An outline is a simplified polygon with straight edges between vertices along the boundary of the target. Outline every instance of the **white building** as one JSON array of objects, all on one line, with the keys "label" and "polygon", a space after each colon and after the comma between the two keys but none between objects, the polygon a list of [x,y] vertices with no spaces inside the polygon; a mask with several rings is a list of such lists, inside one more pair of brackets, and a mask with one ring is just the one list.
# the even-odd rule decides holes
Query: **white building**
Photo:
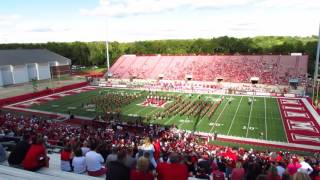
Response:
[{"label": "white building", "polygon": [[13,49],[11,50],[0,50],[0,86],[3,86],[15,84],[28,82],[32,80],[41,80],[50,79],[52,75],[56,75],[59,70],[59,67],[63,67],[64,70],[70,68],[71,60],[60,55],[45,49]]}]

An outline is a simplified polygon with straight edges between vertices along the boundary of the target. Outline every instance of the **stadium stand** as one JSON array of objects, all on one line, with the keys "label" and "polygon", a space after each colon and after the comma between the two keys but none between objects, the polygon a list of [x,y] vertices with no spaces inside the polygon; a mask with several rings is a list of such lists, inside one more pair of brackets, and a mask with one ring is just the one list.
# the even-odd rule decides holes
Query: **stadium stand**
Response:
[{"label": "stadium stand", "polygon": [[184,80],[188,77],[195,81],[215,81],[222,78],[224,82],[245,83],[250,83],[251,78],[257,78],[259,82],[263,84],[284,85],[288,85],[290,79],[297,79],[301,83],[305,83],[306,79],[308,59],[306,55],[301,56],[279,55],[244,55],[222,56],[215,55],[209,56],[160,56],[162,55],[150,56],[122,55],[110,69],[108,73],[113,75],[114,78],[127,79],[133,78],[140,79],[158,79],[160,75],[162,79],[169,80]]},{"label": "stadium stand", "polygon": [[[120,155],[127,153],[126,161],[117,162],[129,167],[125,169],[130,170],[130,179],[136,180],[135,175],[147,174],[149,172],[153,171],[158,173],[158,180],[171,180],[174,175],[176,180],[185,179],[193,179],[197,177],[205,177],[213,179],[221,179],[222,174],[226,177],[230,177],[238,175],[240,179],[255,179],[259,176],[268,176],[272,179],[279,179],[284,176],[290,178],[300,175],[314,179],[319,178],[320,166],[319,162],[320,157],[318,152],[308,156],[300,156],[288,152],[262,151],[249,150],[218,146],[207,143],[207,139],[202,139],[192,134],[174,129],[166,129],[156,126],[145,126],[141,124],[127,124],[116,120],[112,123],[108,125],[106,129],[89,126],[83,127],[59,124],[48,121],[41,120],[35,116],[21,116],[8,113],[2,113],[0,117],[2,126],[0,132],[1,136],[19,137],[25,133],[30,133],[30,135],[41,132],[49,140],[53,138],[58,140],[60,145],[63,146],[70,144],[76,149],[78,147],[85,148],[84,142],[100,144],[97,152],[105,158],[107,169],[107,178],[109,173],[119,175],[125,171],[116,172],[112,172],[114,163]],[[0,166],[0,178],[12,180],[21,179],[41,179],[45,178],[54,179],[97,179],[86,175],[80,175],[59,170],[61,154],[49,154],[50,160],[48,168],[42,168],[35,172],[26,171],[19,169],[15,169],[5,164]],[[139,163],[141,156],[156,160],[156,168],[150,169],[143,173]],[[132,162],[138,160],[137,170]],[[50,147],[51,145],[48,140],[45,146]],[[154,179],[153,175],[150,173],[147,175]],[[168,159],[172,163],[165,163]],[[239,167],[242,173],[238,174]],[[150,141],[150,136],[155,138]],[[20,128],[25,126],[30,128]],[[114,154],[118,154],[113,158]]]}]

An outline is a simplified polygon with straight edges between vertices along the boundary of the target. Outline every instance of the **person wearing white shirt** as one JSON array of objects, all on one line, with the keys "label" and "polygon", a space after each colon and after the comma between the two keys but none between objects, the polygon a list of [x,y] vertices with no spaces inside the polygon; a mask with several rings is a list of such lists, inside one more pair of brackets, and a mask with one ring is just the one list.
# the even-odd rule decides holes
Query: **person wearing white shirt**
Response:
[{"label": "person wearing white shirt", "polygon": [[85,158],[82,154],[82,153],[81,149],[77,149],[76,151],[75,149],[75,156],[72,161],[72,165],[74,169],[73,168],[74,172],[74,173],[81,174],[85,172],[86,172],[86,162]]},{"label": "person wearing white shirt", "polygon": [[285,172],[285,168],[283,166],[282,162],[277,162],[276,164],[278,165],[276,167],[278,175],[282,178],[283,173]]},{"label": "person wearing white shirt", "polygon": [[311,167],[309,163],[305,162],[303,157],[300,157],[299,159],[301,167],[298,169],[298,172],[302,172],[307,174],[309,175],[313,172],[313,168]]},{"label": "person wearing white shirt", "polygon": [[106,169],[102,164],[104,163],[104,159],[103,159],[102,155],[96,152],[97,144],[98,143],[92,142],[90,145],[90,151],[86,153],[85,157],[86,165],[88,173],[88,175],[93,176],[101,176],[106,173]]}]

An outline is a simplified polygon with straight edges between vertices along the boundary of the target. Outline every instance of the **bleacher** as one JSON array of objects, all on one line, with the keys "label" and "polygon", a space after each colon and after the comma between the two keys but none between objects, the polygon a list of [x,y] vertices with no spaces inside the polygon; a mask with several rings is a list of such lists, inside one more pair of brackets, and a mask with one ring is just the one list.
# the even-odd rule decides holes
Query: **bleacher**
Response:
[{"label": "bleacher", "polygon": [[77,174],[70,172],[65,172],[60,170],[60,155],[56,153],[55,153],[47,155],[50,157],[49,167],[47,168],[42,168],[36,172],[27,171],[22,169],[11,167],[9,166],[7,162],[0,164],[0,179],[7,180],[22,180],[20,179],[29,180],[82,180],[98,180],[105,179],[105,176],[99,177],[93,177],[89,176],[86,174]]},{"label": "bleacher", "polygon": [[162,55],[148,56],[122,55],[110,69],[108,73],[113,74],[113,78],[126,79],[134,78],[139,79],[158,79],[160,74],[164,80],[185,80],[187,75],[192,76],[192,80],[197,81],[215,81],[219,78],[223,78],[223,82],[244,83],[250,83],[250,77],[259,77],[259,83],[277,85],[288,85],[290,79],[298,79],[300,83],[305,83],[308,63],[308,56],[304,55],[300,56],[280,55],[235,55],[221,56],[217,55],[205,56],[160,56]]}]

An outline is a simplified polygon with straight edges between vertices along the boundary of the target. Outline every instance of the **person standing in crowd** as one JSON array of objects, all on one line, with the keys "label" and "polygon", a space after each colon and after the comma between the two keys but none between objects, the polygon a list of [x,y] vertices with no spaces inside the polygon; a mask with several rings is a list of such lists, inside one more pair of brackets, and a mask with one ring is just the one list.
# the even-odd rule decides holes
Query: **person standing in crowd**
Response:
[{"label": "person standing in crowd", "polygon": [[168,163],[161,163],[157,166],[156,171],[158,175],[157,178],[159,180],[184,180],[188,179],[188,170],[186,165],[181,163],[179,154],[175,153],[171,153],[169,158],[170,164]]},{"label": "person standing in crowd", "polygon": [[82,150],[79,148],[75,149],[74,152],[75,158],[74,156],[72,160],[72,164],[74,172],[74,173],[81,174],[85,172],[86,172],[86,163],[85,158],[82,154]]},{"label": "person standing in crowd", "polygon": [[67,143],[64,148],[61,152],[60,154],[61,164],[61,170],[64,171],[71,172],[73,170],[72,165],[73,152],[72,151],[71,144],[69,143]]},{"label": "person standing in crowd", "polygon": [[290,158],[290,162],[287,167],[287,170],[291,176],[296,173],[301,166],[301,165],[296,157],[291,159]]},{"label": "person standing in crowd", "polygon": [[117,156],[118,150],[116,147],[112,147],[111,152],[112,153],[108,155],[106,161],[106,165],[107,169],[108,167],[110,163],[110,162],[115,161],[117,160]]},{"label": "person standing in crowd", "polygon": [[133,150],[132,148],[128,148],[127,151],[127,155],[125,163],[126,166],[130,168],[130,169],[135,168],[136,164],[137,163],[135,158],[133,158]]},{"label": "person standing in crowd", "polygon": [[96,151],[98,144],[95,142],[91,142],[90,145],[90,151],[86,153],[85,157],[88,174],[88,175],[93,176],[101,176],[105,174],[106,172],[106,168],[103,166],[102,165],[104,162],[104,160],[101,154],[97,153]]},{"label": "person standing in crowd", "polygon": [[245,175],[245,171],[243,167],[242,168],[242,163],[239,161],[236,162],[236,166],[233,170],[232,168],[231,179],[232,180],[243,180]]},{"label": "person standing in crowd", "polygon": [[296,172],[293,176],[293,178],[291,179],[296,180],[311,180],[310,176],[307,174],[303,172]]},{"label": "person standing in crowd", "polygon": [[32,138],[32,144],[27,153],[22,163],[23,168],[27,170],[34,171],[36,171],[43,167],[49,167],[49,158],[47,155],[46,149],[43,143],[44,143],[42,135],[38,134],[38,135]]},{"label": "person standing in crowd", "polygon": [[106,177],[106,180],[129,180],[130,178],[130,168],[128,168],[125,164],[126,159],[127,155],[126,151],[124,150],[122,150],[117,153],[117,159],[116,161],[112,161],[109,163],[108,170]]},{"label": "person standing in crowd", "polygon": [[214,180],[224,180],[225,178],[225,177],[224,173],[220,171],[217,165],[218,164],[212,163],[212,176]]},{"label": "person standing in crowd", "polygon": [[283,162],[276,162],[276,166],[278,175],[282,178],[283,173],[285,172],[285,168],[284,167]]},{"label": "person standing in crowd", "polygon": [[154,180],[154,178],[151,172],[148,171],[149,167],[149,160],[143,156],[139,158],[137,164],[137,169],[132,169],[130,175],[130,180]]},{"label": "person standing in crowd", "polygon": [[153,169],[157,167],[157,164],[154,157],[154,151],[155,153],[154,145],[153,145],[150,137],[146,137],[144,140],[144,145],[143,143],[142,148],[143,154],[148,153],[149,153],[149,158],[150,162],[153,167]]},{"label": "person standing in crowd", "polygon": [[273,165],[271,165],[269,169],[268,175],[268,179],[271,180],[281,180],[281,178],[278,174],[277,172],[277,168]]},{"label": "person standing in crowd", "polygon": [[10,166],[20,166],[26,155],[30,147],[31,146],[29,142],[30,136],[28,134],[24,134],[26,135],[23,135],[22,140],[19,142],[17,144],[11,152],[8,159],[8,162]]},{"label": "person standing in crowd", "polygon": [[303,157],[299,157],[300,164],[301,166],[298,170],[298,172],[301,172],[305,173],[309,175],[313,172],[313,168],[311,167],[309,163],[305,162],[305,159]]}]

